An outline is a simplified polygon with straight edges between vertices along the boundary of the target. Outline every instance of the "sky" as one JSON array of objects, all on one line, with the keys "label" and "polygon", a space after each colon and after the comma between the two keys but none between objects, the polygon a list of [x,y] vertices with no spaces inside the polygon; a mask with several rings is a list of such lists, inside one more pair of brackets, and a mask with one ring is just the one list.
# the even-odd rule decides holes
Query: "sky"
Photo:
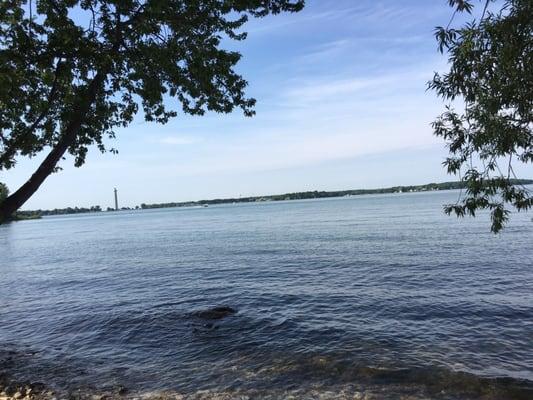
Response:
[{"label": "sky", "polygon": [[[238,110],[229,115],[211,114],[201,117],[179,116],[165,125],[145,122],[140,114],[128,128],[117,130],[117,139],[107,141],[108,147],[116,147],[120,154],[102,153],[92,147],[84,166],[76,169],[70,156],[60,164],[63,170],[49,177],[22,209],[39,209],[99,205],[104,208],[113,205],[113,187],[118,189],[120,206],[281,193],[311,190],[334,190],[383,187],[455,180],[441,166],[447,153],[443,141],[433,135],[430,123],[443,111],[444,103],[425,87],[435,71],[446,71],[446,57],[438,53],[433,33],[435,26],[447,24],[452,13],[445,0],[359,0],[309,0],[301,13],[279,15],[251,21],[243,28],[249,33],[247,41],[225,44],[244,55],[236,70],[250,82],[246,94],[257,99],[256,116],[247,119]],[[29,177],[42,158],[21,160],[14,169],[2,172],[0,179],[13,191]]]}]

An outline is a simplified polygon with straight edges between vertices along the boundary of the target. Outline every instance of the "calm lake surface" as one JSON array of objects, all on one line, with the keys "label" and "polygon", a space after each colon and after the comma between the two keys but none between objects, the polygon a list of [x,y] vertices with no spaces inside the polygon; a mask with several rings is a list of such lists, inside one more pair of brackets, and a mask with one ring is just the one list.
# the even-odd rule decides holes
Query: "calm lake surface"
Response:
[{"label": "calm lake surface", "polygon": [[[61,391],[103,389],[123,384],[132,394],[162,391],[247,394],[253,398],[294,396],[298,398],[339,397],[368,392],[380,398],[497,399],[533,399],[533,214],[513,214],[509,228],[499,235],[490,234],[488,217],[461,220],[443,215],[442,204],[455,201],[459,192],[446,191],[299,201],[276,202],[55,217],[0,226],[0,368],[18,379],[43,382]],[[220,305],[234,307],[238,313],[212,322],[199,317],[197,312]]]}]

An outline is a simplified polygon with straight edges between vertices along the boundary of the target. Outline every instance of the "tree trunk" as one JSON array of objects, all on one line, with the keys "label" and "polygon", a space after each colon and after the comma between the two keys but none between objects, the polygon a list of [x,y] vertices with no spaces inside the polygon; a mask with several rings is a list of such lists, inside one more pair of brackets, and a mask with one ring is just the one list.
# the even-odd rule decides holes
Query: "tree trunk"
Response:
[{"label": "tree trunk", "polygon": [[53,172],[59,161],[63,156],[68,148],[73,144],[80,129],[91,106],[95,100],[99,89],[105,78],[104,74],[98,73],[90,83],[85,94],[78,104],[72,118],[68,124],[60,139],[30,178],[16,191],[7,197],[0,205],[0,223],[8,218],[17,210],[34,194],[49,175]]}]

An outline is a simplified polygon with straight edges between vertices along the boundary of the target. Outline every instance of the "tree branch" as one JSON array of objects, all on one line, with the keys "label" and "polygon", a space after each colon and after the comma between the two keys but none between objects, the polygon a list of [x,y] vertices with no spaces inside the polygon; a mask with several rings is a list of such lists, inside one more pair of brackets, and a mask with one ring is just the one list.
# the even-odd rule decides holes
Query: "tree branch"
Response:
[{"label": "tree branch", "polygon": [[85,93],[76,106],[72,117],[56,145],[52,149],[48,155],[43,161],[35,172],[19,189],[5,199],[0,206],[0,222],[8,217],[25,203],[38,189],[44,181],[55,169],[59,161],[63,156],[68,148],[74,143],[77,135],[91,107],[95,100],[99,90],[106,77],[106,73],[100,71],[88,85]]},{"label": "tree branch", "polygon": [[[64,65],[64,61],[59,60],[56,66],[54,74],[54,80],[51,89],[47,98],[47,107],[40,114],[37,118],[20,136],[23,138],[38,128],[38,126],[42,121],[49,113],[52,106],[52,103],[56,100],[56,96],[58,91],[59,76]],[[17,143],[16,137],[14,143],[10,146],[0,156],[0,166],[6,163],[16,154],[17,150],[16,141]],[[2,136],[4,143],[7,142]]]}]

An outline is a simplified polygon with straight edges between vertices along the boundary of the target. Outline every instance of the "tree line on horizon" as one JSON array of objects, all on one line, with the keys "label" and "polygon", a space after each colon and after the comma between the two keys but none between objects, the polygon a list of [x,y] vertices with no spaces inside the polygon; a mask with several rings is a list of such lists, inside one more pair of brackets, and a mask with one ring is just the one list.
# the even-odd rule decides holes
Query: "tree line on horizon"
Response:
[{"label": "tree line on horizon", "polygon": [[[392,187],[372,189],[358,189],[335,191],[314,191],[296,192],[274,195],[256,196],[252,196],[233,198],[226,198],[180,202],[157,203],[149,204],[143,203],[139,206],[131,207],[123,207],[118,211],[182,207],[190,207],[208,205],[239,203],[245,203],[267,201],[281,201],[310,199],[329,198],[375,194],[401,193],[408,192],[419,192],[439,190],[443,190],[466,189],[466,183],[461,181],[451,181],[440,183],[432,183],[421,185],[396,186]],[[23,219],[36,218],[43,216],[75,214],[94,212],[101,212],[104,210],[99,206],[93,206],[89,208],[69,207],[60,209],[46,210],[29,210],[19,211],[15,214]],[[512,185],[526,185],[533,184],[533,179],[512,179]],[[114,208],[108,207],[106,211],[116,211]]]}]

